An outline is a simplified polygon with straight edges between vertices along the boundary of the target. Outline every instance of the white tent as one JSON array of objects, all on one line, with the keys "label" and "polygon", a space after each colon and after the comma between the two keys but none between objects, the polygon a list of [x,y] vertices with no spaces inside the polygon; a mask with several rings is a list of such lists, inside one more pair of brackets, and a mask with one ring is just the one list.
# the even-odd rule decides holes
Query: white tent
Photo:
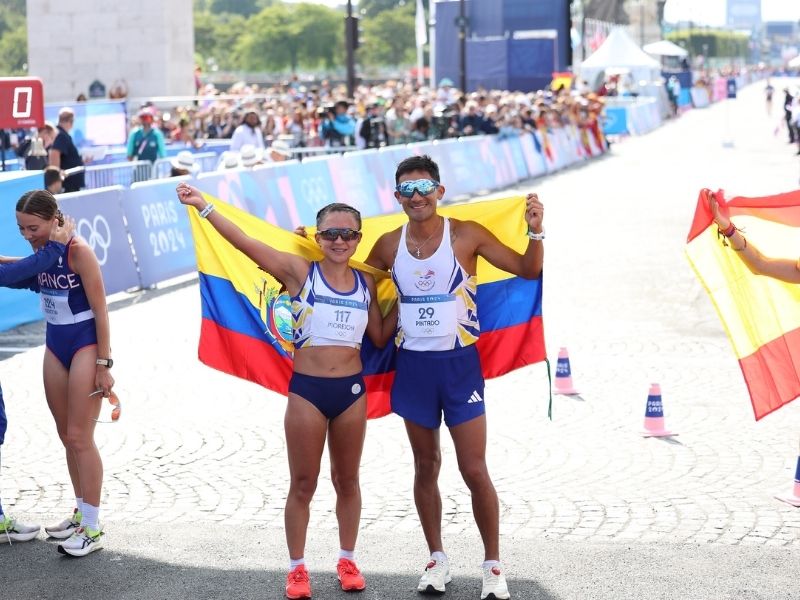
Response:
[{"label": "white tent", "polygon": [[684,57],[688,56],[688,52],[683,48],[673,42],[666,40],[663,40],[643,46],[643,50],[649,54],[657,56],[678,57]]},{"label": "white tent", "polygon": [[791,68],[800,68],[800,55],[788,61],[788,67]]},{"label": "white tent", "polygon": [[609,68],[628,68],[635,82],[639,83],[643,81],[649,83],[660,80],[660,63],[646,53],[634,42],[624,28],[614,28],[602,45],[581,64],[580,69],[581,78],[587,81],[594,88],[598,78]]}]

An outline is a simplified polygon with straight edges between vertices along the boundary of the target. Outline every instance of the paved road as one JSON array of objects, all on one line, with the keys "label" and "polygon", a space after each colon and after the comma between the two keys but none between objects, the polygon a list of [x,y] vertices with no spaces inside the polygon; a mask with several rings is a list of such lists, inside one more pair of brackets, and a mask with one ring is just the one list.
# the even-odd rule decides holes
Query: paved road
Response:
[{"label": "paved road", "polygon": [[[487,384],[491,448],[488,459],[501,498],[503,550],[516,598],[797,598],[795,575],[800,565],[800,511],[773,500],[773,494],[791,487],[800,430],[800,403],[754,424],[743,380],[713,309],[682,253],[699,188],[708,186],[751,196],[796,189],[800,167],[793,148],[772,133],[780,115],[766,116],[758,84],[742,91],[736,103],[691,112],[647,136],[618,143],[609,157],[516,187],[513,192],[536,190],[546,205],[545,319],[548,346],[553,361],[559,346],[568,346],[580,398],[555,397],[553,422],[546,419],[547,377],[539,364]],[[149,292],[128,300],[112,313],[117,382],[125,413],[122,424],[98,428],[107,473],[103,514],[107,529],[107,550],[84,561],[59,560],[48,541],[0,548],[2,563],[23,580],[4,590],[1,598],[279,598],[286,560],[282,529],[287,470],[282,430],[283,398],[202,366],[195,360],[200,312],[197,285],[190,283],[159,293]],[[412,469],[401,421],[391,416],[370,423],[362,471],[364,508],[359,556],[372,585],[362,598],[409,598],[426,555],[411,498]],[[41,346],[0,362],[11,422],[3,457],[2,498],[18,515],[47,522],[71,508],[71,492],[40,384]],[[457,577],[448,598],[474,598],[481,555],[466,490],[458,474],[449,438],[445,435],[443,480],[445,539]],[[322,479],[313,505],[309,557],[318,572],[316,598],[336,598],[330,559],[336,547],[334,501],[329,479]],[[668,425],[681,435],[669,441],[639,437],[649,382],[661,383]],[[32,326],[0,336],[0,346],[26,344],[41,326]]]}]

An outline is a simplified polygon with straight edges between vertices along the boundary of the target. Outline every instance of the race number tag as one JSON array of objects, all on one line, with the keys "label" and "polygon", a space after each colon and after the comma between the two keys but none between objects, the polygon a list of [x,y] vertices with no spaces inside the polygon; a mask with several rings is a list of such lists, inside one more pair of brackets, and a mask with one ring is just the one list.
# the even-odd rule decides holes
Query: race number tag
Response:
[{"label": "race number tag", "polygon": [[411,337],[436,337],[452,335],[455,333],[457,324],[455,294],[442,294],[437,295],[402,296],[400,300],[400,322],[405,335]]},{"label": "race number tag", "polygon": [[364,302],[325,296],[316,296],[312,316],[313,321],[312,328],[313,335],[332,340],[360,344],[366,328],[368,304]]}]

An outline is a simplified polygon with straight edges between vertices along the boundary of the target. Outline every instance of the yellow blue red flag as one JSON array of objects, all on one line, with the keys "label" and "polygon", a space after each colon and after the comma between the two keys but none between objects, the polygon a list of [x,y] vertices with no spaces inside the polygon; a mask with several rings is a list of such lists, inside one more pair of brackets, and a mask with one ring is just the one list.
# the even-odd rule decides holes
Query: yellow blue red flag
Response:
[{"label": "yellow blue red flag", "polygon": [[[760,419],[800,396],[800,286],[753,274],[731,248],[723,245],[712,217],[708,200],[709,190],[703,189],[700,193],[686,248],[688,258],[697,275],[709,294],[732,344],[747,386],[756,420]],[[790,193],[758,198],[736,197],[726,202],[721,191],[714,194],[722,209],[727,212],[737,225],[765,256],[792,257],[798,254],[798,228],[800,224],[800,190]]]},{"label": "yellow blue red flag", "polygon": [[[198,358],[209,366],[256,383],[286,395],[292,368],[292,339],[290,299],[279,283],[231,245],[206,221],[198,217],[195,209],[189,211],[195,246],[201,291],[202,319]],[[477,296],[481,333],[477,345],[485,378],[496,377],[523,366],[546,360],[542,314],[542,279],[526,280],[498,270],[481,259],[478,263],[478,284]],[[523,253],[528,243],[524,219],[525,201],[520,197],[439,208],[440,214],[480,222],[505,243]],[[276,249],[301,255],[310,260],[320,260],[322,256],[316,243],[279,228],[206,194],[218,210],[252,237],[263,240]],[[367,386],[368,418],[380,417],[390,413],[389,393],[394,373],[394,348],[391,344],[378,351],[365,336],[362,348],[362,359]],[[378,301],[385,315],[396,299],[393,285],[388,275],[362,263],[379,236],[402,225],[408,218],[401,213],[364,219],[362,227],[363,236],[351,265],[376,276]]]}]

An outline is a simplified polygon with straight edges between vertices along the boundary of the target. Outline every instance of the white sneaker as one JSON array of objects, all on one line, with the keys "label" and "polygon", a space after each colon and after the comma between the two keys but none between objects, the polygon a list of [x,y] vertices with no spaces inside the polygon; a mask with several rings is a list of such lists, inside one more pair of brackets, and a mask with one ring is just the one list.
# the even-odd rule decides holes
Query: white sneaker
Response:
[{"label": "white sneaker", "polygon": [[62,554],[67,554],[72,556],[81,557],[102,548],[102,541],[100,537],[104,535],[102,528],[95,531],[89,528],[81,527],[73,533],[71,537],[58,546],[58,552]]},{"label": "white sneaker", "polygon": [[481,600],[504,600],[512,598],[507,586],[506,579],[500,565],[483,568],[483,583],[481,596]]},{"label": "white sneaker", "polygon": [[37,536],[41,528],[39,525],[22,523],[13,518],[5,515],[0,521],[0,542],[7,541],[10,543],[15,542],[23,542],[32,540]]},{"label": "white sneaker", "polygon": [[418,584],[417,591],[423,593],[444,593],[446,590],[446,584],[451,582],[451,577],[449,571],[449,566],[447,561],[438,561],[431,558],[426,567],[425,571]]},{"label": "white sneaker", "polygon": [[66,539],[72,536],[75,531],[80,528],[80,523],[82,516],[78,509],[76,507],[73,512],[72,516],[60,522],[59,524],[45,527],[45,531],[50,537],[58,539]]}]

